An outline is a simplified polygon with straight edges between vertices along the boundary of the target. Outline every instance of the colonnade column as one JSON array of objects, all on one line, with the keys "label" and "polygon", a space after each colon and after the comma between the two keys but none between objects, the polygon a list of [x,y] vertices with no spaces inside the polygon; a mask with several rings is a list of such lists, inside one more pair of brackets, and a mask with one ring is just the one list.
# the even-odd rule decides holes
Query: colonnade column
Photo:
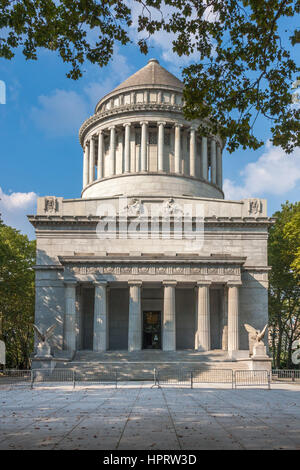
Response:
[{"label": "colonnade column", "polygon": [[233,284],[228,283],[228,343],[228,351],[237,351],[239,348],[239,285]]},{"label": "colonnade column", "polygon": [[141,125],[141,171],[147,171],[147,128],[148,122],[146,121],[144,121],[140,123]]},{"label": "colonnade column", "polygon": [[100,129],[98,136],[98,153],[97,172],[97,179],[99,179],[103,178],[103,168],[104,164],[103,159],[103,148],[104,142],[103,137],[103,133]]},{"label": "colonnade column", "polygon": [[93,136],[90,139],[89,161],[89,183],[91,183],[94,181],[95,177],[95,142]]},{"label": "colonnade column", "polygon": [[201,145],[202,167],[201,172],[202,176],[206,181],[208,178],[208,162],[207,143],[207,137],[202,137]]},{"label": "colonnade column", "polygon": [[195,163],[196,143],[196,129],[195,129],[191,127],[190,132],[190,176],[196,177],[195,176],[196,172],[195,169]]},{"label": "colonnade column", "polygon": [[131,124],[130,123],[126,123],[123,125],[125,128],[125,136],[124,155],[124,169],[125,173],[131,172],[130,171],[130,128]]},{"label": "colonnade column", "polygon": [[163,171],[164,169],[164,160],[163,162],[164,156],[164,127],[166,123],[167,122],[158,122],[158,171]]},{"label": "colonnade column", "polygon": [[93,351],[105,351],[107,348],[107,311],[106,292],[107,282],[103,281],[104,282],[96,282],[95,285],[94,313],[94,320],[93,343]]},{"label": "colonnade column", "polygon": [[132,351],[141,350],[142,344],[142,332],[141,303],[141,289],[142,281],[129,281],[129,312],[128,335],[128,351]]},{"label": "colonnade column", "polygon": [[64,282],[65,288],[65,311],[64,334],[64,345],[66,350],[73,352],[76,350],[76,282],[74,281]]},{"label": "colonnade column", "polygon": [[198,291],[198,307],[197,320],[195,340],[195,349],[201,351],[208,351],[211,349],[210,326],[210,303],[209,294],[210,292],[209,287],[211,283],[203,281],[197,283]]},{"label": "colonnade column", "polygon": [[217,148],[217,183],[218,187],[222,189],[223,182],[222,169],[222,153],[220,145],[218,143]]},{"label": "colonnade column", "polygon": [[217,171],[216,156],[216,141],[213,139],[211,139],[211,153],[210,151],[211,159],[211,182],[214,184],[216,184],[217,180],[217,174],[216,176]]},{"label": "colonnade column", "polygon": [[176,351],[176,320],[175,297],[175,290],[177,282],[175,281],[163,281],[164,289],[164,300],[163,323],[163,351]]},{"label": "colonnade column", "polygon": [[174,150],[175,168],[175,173],[181,173],[180,169],[181,149],[181,129],[182,125],[178,124],[175,124],[175,141]]},{"label": "colonnade column", "polygon": [[87,143],[85,143],[84,146],[83,165],[83,188],[85,188],[89,182],[89,148]]},{"label": "colonnade column", "polygon": [[109,128],[110,132],[110,141],[109,160],[109,174],[110,176],[115,174],[115,170],[116,164],[115,166],[116,152],[116,130],[115,126],[112,126]]}]

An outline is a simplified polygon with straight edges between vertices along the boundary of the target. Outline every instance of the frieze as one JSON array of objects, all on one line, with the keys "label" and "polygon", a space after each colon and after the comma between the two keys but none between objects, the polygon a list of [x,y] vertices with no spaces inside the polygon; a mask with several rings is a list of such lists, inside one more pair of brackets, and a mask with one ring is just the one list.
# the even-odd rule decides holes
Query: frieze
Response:
[{"label": "frieze", "polygon": [[195,274],[208,275],[240,275],[240,268],[238,267],[217,266],[213,267],[206,266],[184,265],[163,266],[147,264],[144,265],[113,265],[81,266],[69,265],[67,268],[69,272],[82,275],[91,274],[114,274],[127,275],[134,274],[157,275],[165,274],[184,275],[191,275]]}]

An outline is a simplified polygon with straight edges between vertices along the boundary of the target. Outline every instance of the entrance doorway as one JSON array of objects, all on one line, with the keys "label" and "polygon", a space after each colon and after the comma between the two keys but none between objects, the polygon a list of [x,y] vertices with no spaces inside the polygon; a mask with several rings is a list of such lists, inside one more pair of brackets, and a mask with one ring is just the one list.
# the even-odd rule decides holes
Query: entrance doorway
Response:
[{"label": "entrance doorway", "polygon": [[161,311],[143,311],[143,349],[161,349]]}]

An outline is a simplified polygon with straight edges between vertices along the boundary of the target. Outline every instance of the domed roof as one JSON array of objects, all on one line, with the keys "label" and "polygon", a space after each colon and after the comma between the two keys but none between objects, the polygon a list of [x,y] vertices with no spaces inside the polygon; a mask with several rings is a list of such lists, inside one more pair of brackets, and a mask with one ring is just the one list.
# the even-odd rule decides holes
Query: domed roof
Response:
[{"label": "domed roof", "polygon": [[182,82],[159,64],[158,60],[154,59],[150,59],[147,64],[147,65],[142,68],[132,75],[117,87],[113,90],[114,92],[125,88],[138,86],[153,85],[159,86],[161,85],[166,86],[172,88],[183,89],[184,86]]}]

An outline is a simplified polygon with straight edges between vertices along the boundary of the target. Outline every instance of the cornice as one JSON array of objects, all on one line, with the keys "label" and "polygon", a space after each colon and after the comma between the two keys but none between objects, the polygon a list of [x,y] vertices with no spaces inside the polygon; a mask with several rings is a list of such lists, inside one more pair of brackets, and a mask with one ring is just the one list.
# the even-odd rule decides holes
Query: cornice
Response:
[{"label": "cornice", "polygon": [[117,115],[121,115],[128,112],[145,111],[162,111],[169,112],[178,113],[182,114],[182,105],[179,105],[167,103],[142,103],[138,104],[128,104],[116,107],[105,111],[101,113],[97,113],[87,119],[82,125],[79,130],[79,140],[81,145],[83,146],[84,137],[88,130],[93,126],[100,123],[106,119]]},{"label": "cornice", "polygon": [[[49,226],[58,225],[62,226],[73,225],[87,225],[91,226],[96,225],[103,217],[90,215],[86,216],[58,215],[27,215],[28,218],[31,224],[35,227],[48,225]],[[269,226],[275,223],[275,219],[267,217],[204,217],[204,226],[210,226],[223,227],[227,226],[238,227],[250,227]],[[127,216],[128,221],[136,219],[136,216]],[[170,218],[170,222],[176,221],[177,219],[171,216]],[[192,223],[196,223],[196,217],[191,217]],[[124,220],[124,217],[117,217],[117,220]],[[141,217],[141,220],[145,221],[146,220]],[[160,216],[159,221],[163,220]],[[107,217],[105,217],[106,221]]]}]

